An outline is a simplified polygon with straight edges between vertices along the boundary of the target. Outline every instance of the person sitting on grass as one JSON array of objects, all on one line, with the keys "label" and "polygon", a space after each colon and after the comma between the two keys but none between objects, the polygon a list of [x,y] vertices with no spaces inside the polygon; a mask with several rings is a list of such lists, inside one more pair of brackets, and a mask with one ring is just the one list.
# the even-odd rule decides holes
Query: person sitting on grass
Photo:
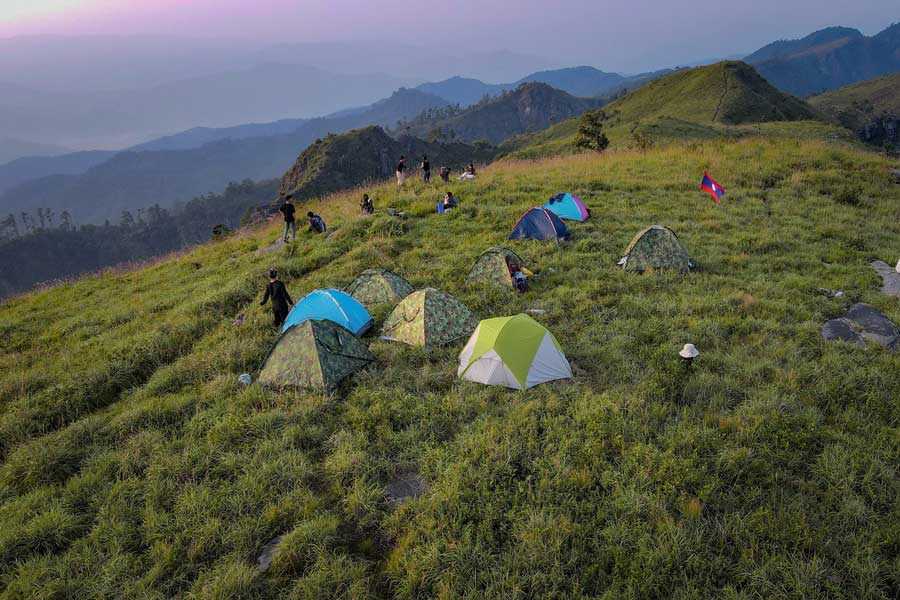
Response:
[{"label": "person sitting on grass", "polygon": [[326,226],[324,220],[318,215],[317,215],[310,210],[307,214],[309,222],[309,231],[315,233],[321,234],[326,232]]},{"label": "person sitting on grass", "polygon": [[262,301],[259,305],[264,306],[271,297],[272,302],[273,318],[273,324],[276,329],[282,326],[289,312],[289,306],[293,306],[294,302],[290,296],[284,284],[279,280],[277,270],[270,268],[269,273],[270,280],[268,284]]},{"label": "person sitting on grass", "polygon": [[471,161],[459,178],[460,180],[473,179],[476,177],[476,173],[474,165]]},{"label": "person sitting on grass", "polygon": [[368,194],[364,194],[360,204],[362,214],[368,215],[372,215],[375,211],[373,202],[370,198]]},{"label": "person sitting on grass", "polygon": [[445,211],[451,209],[456,208],[458,205],[457,199],[454,197],[452,192],[447,191],[443,203],[443,207]]}]

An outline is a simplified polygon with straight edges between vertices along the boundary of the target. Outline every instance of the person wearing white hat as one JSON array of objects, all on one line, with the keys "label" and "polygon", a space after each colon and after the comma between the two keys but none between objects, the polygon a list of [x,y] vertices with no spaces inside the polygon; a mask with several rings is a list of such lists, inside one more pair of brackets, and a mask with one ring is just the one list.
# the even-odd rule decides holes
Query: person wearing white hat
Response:
[{"label": "person wearing white hat", "polygon": [[692,364],[694,359],[700,354],[696,347],[692,344],[686,343],[683,348],[679,353],[679,357],[680,356],[685,367],[690,368]]}]

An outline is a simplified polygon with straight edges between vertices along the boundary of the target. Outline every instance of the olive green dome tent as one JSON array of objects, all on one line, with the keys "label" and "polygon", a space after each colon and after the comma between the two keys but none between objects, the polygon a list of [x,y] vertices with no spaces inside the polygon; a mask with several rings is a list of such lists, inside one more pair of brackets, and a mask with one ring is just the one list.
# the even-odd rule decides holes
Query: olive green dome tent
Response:
[{"label": "olive green dome tent", "polygon": [[386,319],[382,331],[382,339],[428,348],[443,345],[470,335],[477,325],[477,320],[463,303],[451,295],[433,288],[427,288],[412,293],[400,302]]},{"label": "olive green dome tent", "polygon": [[375,360],[365,343],[342,326],[327,320],[310,319],[293,326],[283,333],[267,357],[259,377],[260,384],[275,388],[300,387],[316,389],[324,389],[336,386],[339,382],[356,371],[364,368]]},{"label": "olive green dome tent", "polygon": [[527,315],[521,314],[515,316],[494,318],[481,321],[459,356],[458,376],[463,379],[489,385],[498,385],[520,390],[524,390],[549,381],[572,378],[571,368],[556,338],[542,325]]},{"label": "olive green dome tent", "polygon": [[635,236],[626,250],[625,256],[618,263],[624,270],[639,272],[661,270],[672,270],[682,273],[688,273],[694,265],[685,246],[671,229],[658,225],[653,225],[643,230]]},{"label": "olive green dome tent", "polygon": [[524,265],[522,260],[514,251],[500,247],[492,247],[483,253],[475,262],[466,278],[466,285],[490,284],[501,287],[515,289],[510,267],[514,266],[521,269]]},{"label": "olive green dome tent", "polygon": [[349,294],[367,308],[381,304],[395,304],[415,290],[406,279],[388,270],[382,269],[369,269],[360,274],[344,291]]}]

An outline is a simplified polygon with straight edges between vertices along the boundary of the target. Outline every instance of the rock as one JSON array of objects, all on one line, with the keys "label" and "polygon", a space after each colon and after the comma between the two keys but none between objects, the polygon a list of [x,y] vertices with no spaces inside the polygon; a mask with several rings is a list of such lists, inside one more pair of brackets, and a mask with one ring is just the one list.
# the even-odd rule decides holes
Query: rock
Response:
[{"label": "rock", "polygon": [[238,380],[242,385],[247,386],[251,385],[252,383],[252,378],[250,374],[244,373],[239,376]]},{"label": "rock", "polygon": [[279,250],[287,245],[283,238],[279,238],[273,245],[267,247],[261,248],[257,250],[257,255],[263,255]]},{"label": "rock", "polygon": [[883,283],[881,288],[881,292],[888,295],[892,295],[900,298],[900,274],[893,268],[881,261],[873,261],[870,266],[882,277]]},{"label": "rock", "polygon": [[386,501],[391,509],[396,508],[408,500],[417,498],[427,492],[428,488],[424,481],[415,473],[406,473],[398,477],[386,485],[384,492]]},{"label": "rock", "polygon": [[851,306],[845,317],[831,320],[825,323],[822,329],[822,337],[828,341],[837,340],[845,341],[861,346],[866,346],[866,340],[895,351],[900,345],[900,328],[874,307],[868,304],[858,303]]},{"label": "rock", "polygon": [[897,180],[898,183],[900,183],[900,169],[889,169],[889,172],[893,174]]},{"label": "rock", "polygon": [[865,347],[866,345],[864,338],[854,331],[850,322],[844,318],[840,318],[827,321],[822,328],[822,336],[827,341],[832,341],[839,340]]},{"label": "rock", "polygon": [[265,572],[271,565],[273,561],[276,548],[283,538],[283,535],[279,535],[267,543],[264,547],[257,561],[257,567],[260,572]]}]

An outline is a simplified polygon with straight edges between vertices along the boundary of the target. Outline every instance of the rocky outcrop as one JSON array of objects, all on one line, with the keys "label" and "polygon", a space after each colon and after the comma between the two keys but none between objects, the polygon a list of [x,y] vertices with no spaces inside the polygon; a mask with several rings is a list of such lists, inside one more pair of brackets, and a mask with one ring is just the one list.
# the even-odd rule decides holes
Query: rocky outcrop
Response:
[{"label": "rocky outcrop", "polygon": [[900,146],[900,115],[881,115],[867,122],[858,133],[861,139],[867,143],[879,146],[886,146],[890,145],[896,147]]},{"label": "rocky outcrop", "polygon": [[867,341],[891,350],[897,350],[900,345],[900,328],[874,307],[867,304],[859,303],[852,306],[844,317],[830,320],[823,325],[822,332],[823,338],[828,341],[843,341],[863,347],[867,347]]}]

